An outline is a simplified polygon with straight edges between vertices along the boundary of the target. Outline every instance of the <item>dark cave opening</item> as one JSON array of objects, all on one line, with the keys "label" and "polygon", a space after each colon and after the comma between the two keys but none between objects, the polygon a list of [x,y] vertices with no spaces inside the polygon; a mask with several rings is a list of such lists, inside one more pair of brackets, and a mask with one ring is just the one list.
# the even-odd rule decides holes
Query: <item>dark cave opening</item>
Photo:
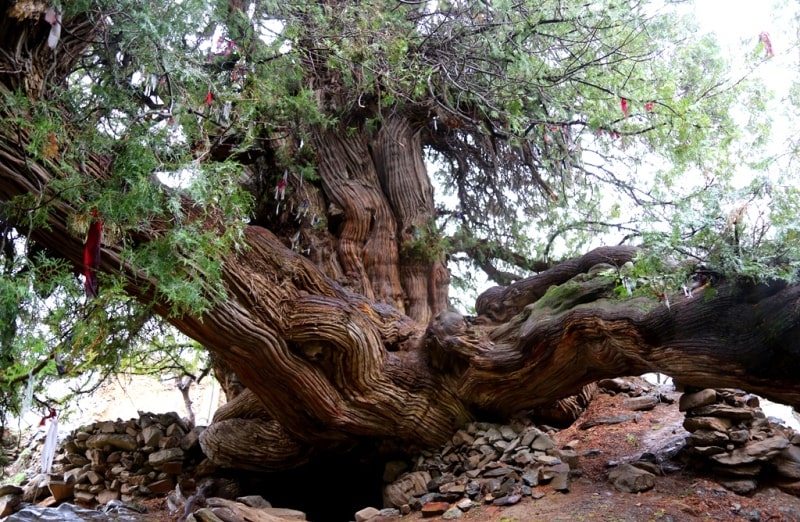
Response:
[{"label": "dark cave opening", "polygon": [[369,506],[381,509],[383,505],[383,477],[385,465],[389,459],[385,456],[365,453],[355,454],[351,452],[343,454],[333,454],[317,457],[307,464],[291,470],[271,473],[236,473],[230,475],[240,483],[241,495],[259,495],[271,503],[273,507],[294,509],[305,512],[308,520],[318,522],[345,522],[353,520],[356,512]]}]

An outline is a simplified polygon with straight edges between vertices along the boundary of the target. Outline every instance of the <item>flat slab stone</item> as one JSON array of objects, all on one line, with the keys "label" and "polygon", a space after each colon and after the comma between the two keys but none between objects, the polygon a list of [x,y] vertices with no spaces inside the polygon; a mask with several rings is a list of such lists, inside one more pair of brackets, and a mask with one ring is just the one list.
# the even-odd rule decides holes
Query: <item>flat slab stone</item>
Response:
[{"label": "flat slab stone", "polygon": [[679,404],[679,411],[684,412],[700,407],[713,404],[717,401],[717,392],[713,389],[705,389],[698,392],[684,394],[680,397]]}]

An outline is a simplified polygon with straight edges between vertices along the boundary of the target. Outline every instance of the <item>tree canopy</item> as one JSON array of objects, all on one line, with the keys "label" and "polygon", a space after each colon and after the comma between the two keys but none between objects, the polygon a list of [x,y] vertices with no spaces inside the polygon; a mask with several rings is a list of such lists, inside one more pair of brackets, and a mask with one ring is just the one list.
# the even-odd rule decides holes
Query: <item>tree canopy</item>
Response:
[{"label": "tree canopy", "polygon": [[[31,0],[4,0],[0,25],[0,222],[2,232],[0,378],[5,410],[18,409],[26,384],[122,364],[171,324],[212,352],[221,372],[234,370],[253,396],[240,400],[267,422],[260,427],[276,441],[275,467],[307,458],[314,446],[335,446],[356,436],[428,443],[440,439],[459,422],[486,412],[508,414],[510,397],[517,407],[533,407],[574,393],[600,375],[660,367],[685,373],[670,357],[636,360],[632,345],[687,349],[713,367],[704,350],[716,344],[691,333],[691,343],[670,329],[749,299],[791,300],[797,269],[797,187],[763,174],[743,182],[740,174],[764,171],[766,88],[755,79],[732,74],[716,43],[674,5],[610,0],[594,3],[519,0],[206,2],[86,1],[48,4]],[[577,362],[584,373],[560,386],[551,376],[534,389],[495,380],[506,369],[524,381],[547,368],[541,348],[563,363],[564,334],[534,326],[543,316],[610,340],[622,334],[625,313],[638,333],[610,345],[626,352],[626,365]],[[467,311],[503,326],[490,333],[453,315],[450,286],[474,287],[479,274],[498,285]],[[583,280],[556,305],[548,286],[561,285],[599,264],[601,285]],[[605,304],[570,319],[561,312],[600,299],[650,303],[612,311]],[[796,329],[796,318],[781,317],[782,326],[763,343],[775,348]],[[674,296],[691,297],[692,286],[705,289],[709,307],[702,313]],[[770,59],[771,47],[755,33],[751,67]],[[779,395],[790,402],[798,397],[790,376],[781,375]],[[737,366],[729,377],[739,384],[752,384]],[[622,247],[585,253],[607,241]],[[242,413],[232,406],[217,422]],[[289,409],[291,391],[305,390]],[[772,379],[766,369],[755,388]]]}]

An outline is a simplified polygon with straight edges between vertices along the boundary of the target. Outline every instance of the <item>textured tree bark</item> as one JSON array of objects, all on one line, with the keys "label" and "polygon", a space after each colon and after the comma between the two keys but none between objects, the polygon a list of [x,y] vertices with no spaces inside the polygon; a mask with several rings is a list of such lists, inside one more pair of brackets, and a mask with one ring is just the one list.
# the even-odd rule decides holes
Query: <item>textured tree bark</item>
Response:
[{"label": "textured tree bark", "polygon": [[[406,449],[443,443],[465,421],[487,415],[498,417],[545,405],[577,393],[596,379],[658,371],[688,385],[743,388],[781,402],[800,407],[800,285],[723,283],[706,294],[689,298],[673,297],[671,308],[654,298],[619,299],[614,296],[615,278],[591,268],[599,264],[617,266],[631,259],[635,251],[626,247],[599,249],[533,277],[483,295],[476,306],[484,320],[455,329],[436,313],[446,305],[447,272],[438,256],[426,260],[400,255],[398,245],[416,239],[413,234],[433,215],[429,183],[422,173],[419,140],[405,121],[389,117],[373,143],[364,129],[316,129],[312,132],[329,216],[339,219],[337,254],[348,279],[343,287],[267,229],[251,225],[245,231],[246,248],[226,259],[222,269],[229,297],[202,316],[171,316],[169,303],[157,301],[151,289],[159,282],[123,261],[118,244],[103,244],[100,270],[126,276],[130,294],[156,307],[173,325],[209,349],[248,388],[220,413],[202,441],[210,458],[225,466],[276,469],[297,465],[317,452],[369,441]],[[0,202],[22,195],[49,202],[46,225],[31,231],[32,239],[79,267],[82,262],[82,239],[70,234],[66,222],[75,211],[48,188],[64,165],[28,157],[28,137],[11,124],[0,126]],[[0,23],[0,49],[28,49],[14,59],[25,60],[38,56],[42,63],[31,71],[49,71],[43,42],[26,40],[39,19]],[[13,60],[0,69],[0,92],[6,98],[16,88],[35,98],[47,88],[39,77],[24,78]],[[71,169],[99,179],[108,176],[112,158],[92,154]],[[79,44],[70,40],[92,41],[87,32],[64,31],[65,39],[79,57]],[[254,461],[254,444],[264,451]],[[74,64],[58,62],[67,73]],[[145,244],[149,238],[143,233],[136,240]],[[14,39],[28,43],[16,48]]]},{"label": "textured tree bark", "polygon": [[414,131],[408,121],[396,114],[388,114],[383,119],[383,124],[371,149],[383,191],[387,196],[398,222],[398,236],[400,247],[400,275],[405,294],[405,312],[414,319],[427,324],[432,317],[448,307],[449,272],[445,266],[443,252],[436,250],[436,246],[428,243],[436,240],[433,189],[424,164],[422,154],[423,149],[419,133]]}]

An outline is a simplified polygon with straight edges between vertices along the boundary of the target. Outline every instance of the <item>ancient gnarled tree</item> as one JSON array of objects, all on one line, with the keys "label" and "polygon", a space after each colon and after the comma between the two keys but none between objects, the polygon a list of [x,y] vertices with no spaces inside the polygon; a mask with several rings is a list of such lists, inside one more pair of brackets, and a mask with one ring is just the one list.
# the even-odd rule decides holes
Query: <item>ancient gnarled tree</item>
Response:
[{"label": "ancient gnarled tree", "polygon": [[[676,37],[677,17],[610,5],[569,8],[562,2],[361,2],[327,1],[134,4],[72,1],[60,7],[30,0],[0,1],[0,190],[4,269],[3,387],[19,386],[15,358],[32,300],[58,302],[74,312],[49,315],[47,326],[57,334],[41,354],[42,372],[57,358],[68,373],[136,338],[155,314],[204,346],[225,373],[247,387],[219,411],[202,439],[205,453],[224,466],[273,470],[299,465],[320,452],[370,440],[392,449],[440,443],[469,418],[508,416],[520,410],[557,407],[565,417],[576,414],[596,379],[658,370],[687,385],[741,387],[790,404],[800,404],[800,286],[792,284],[793,248],[769,250],[784,239],[780,221],[773,237],[747,242],[744,213],[695,226],[677,219],[685,209],[722,198],[725,179],[713,175],[726,156],[727,110],[742,86],[726,83],[724,63],[688,28]],[[455,311],[450,286],[480,271],[499,284],[480,295],[473,310]],[[643,179],[634,166],[654,156],[677,172],[705,168],[709,174],[671,193],[665,172]],[[84,258],[87,229],[103,224],[97,296],[84,296],[81,279],[95,274]],[[625,237],[622,246],[593,248],[599,239]],[[650,227],[660,217],[676,228]]]}]

